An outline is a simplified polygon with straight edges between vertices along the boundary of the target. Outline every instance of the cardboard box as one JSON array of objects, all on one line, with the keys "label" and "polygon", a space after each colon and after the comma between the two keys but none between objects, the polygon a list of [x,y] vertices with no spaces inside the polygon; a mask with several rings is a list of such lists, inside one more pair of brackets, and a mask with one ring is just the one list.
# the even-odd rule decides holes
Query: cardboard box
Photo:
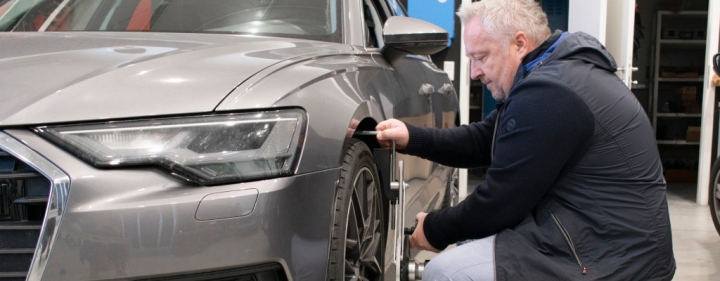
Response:
[{"label": "cardboard box", "polygon": [[701,112],[700,107],[697,102],[698,101],[683,101],[683,108],[685,113],[696,114]]},{"label": "cardboard box", "polygon": [[693,86],[684,86],[676,89],[676,93],[680,95],[681,99],[684,101],[696,101],[697,99],[697,87]]},{"label": "cardboard box", "polygon": [[672,169],[667,169],[664,173],[664,177],[667,182],[676,182],[693,183],[697,182],[698,171],[694,170]]},{"label": "cardboard box", "polygon": [[699,142],[700,140],[700,127],[698,126],[690,126],[687,128],[686,137],[686,141],[691,142]]},{"label": "cardboard box", "polygon": [[684,86],[679,88],[682,94],[693,94],[693,95],[697,94],[697,87],[695,86]]}]

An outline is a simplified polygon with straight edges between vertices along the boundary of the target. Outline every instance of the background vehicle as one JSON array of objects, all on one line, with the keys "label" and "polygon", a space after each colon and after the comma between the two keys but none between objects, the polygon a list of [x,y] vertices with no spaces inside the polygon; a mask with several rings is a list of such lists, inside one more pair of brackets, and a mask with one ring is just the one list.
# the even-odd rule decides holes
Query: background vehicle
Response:
[{"label": "background vehicle", "polygon": [[[378,184],[379,176],[371,154],[378,145],[372,136],[356,137],[354,131],[372,130],[379,121],[394,117],[419,126],[450,127],[455,125],[458,99],[447,76],[426,56],[447,46],[447,33],[430,24],[409,18],[394,0],[95,0],[1,0],[0,28],[10,32],[0,33],[0,188],[0,280],[73,280],[118,279],[167,280],[213,280],[223,278],[253,278],[265,280],[378,280],[383,277],[392,248],[388,203]],[[453,169],[415,157],[401,156],[405,163],[404,181],[408,182],[406,222],[411,225],[417,212],[440,208],[453,192]]]}]

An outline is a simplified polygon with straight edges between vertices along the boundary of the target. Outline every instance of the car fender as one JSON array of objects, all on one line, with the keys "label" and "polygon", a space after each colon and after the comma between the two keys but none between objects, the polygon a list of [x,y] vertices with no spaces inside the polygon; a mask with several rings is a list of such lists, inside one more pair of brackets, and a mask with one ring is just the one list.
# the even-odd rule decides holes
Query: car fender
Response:
[{"label": "car fender", "polygon": [[374,61],[370,55],[362,53],[343,53],[300,58],[276,65],[259,73],[238,87],[217,107],[215,111],[230,111],[273,108],[300,107],[307,112],[307,128],[301,157],[296,170],[297,174],[307,173],[335,168],[339,165],[344,146],[352,135],[353,124],[368,118],[375,120],[383,120],[392,115],[392,110],[395,100],[385,72],[386,68]]}]

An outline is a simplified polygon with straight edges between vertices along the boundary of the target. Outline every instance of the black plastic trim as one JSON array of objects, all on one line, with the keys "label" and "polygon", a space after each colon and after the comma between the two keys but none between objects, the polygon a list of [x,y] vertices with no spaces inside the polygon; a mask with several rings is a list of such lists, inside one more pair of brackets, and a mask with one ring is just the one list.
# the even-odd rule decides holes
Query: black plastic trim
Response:
[{"label": "black plastic trim", "polygon": [[270,281],[274,280],[279,281],[284,281],[288,280],[281,265],[276,263],[266,264],[239,268],[218,270],[205,272],[177,275],[143,279],[133,279],[139,281],[204,281],[208,280],[229,281],[261,280],[266,281]]}]

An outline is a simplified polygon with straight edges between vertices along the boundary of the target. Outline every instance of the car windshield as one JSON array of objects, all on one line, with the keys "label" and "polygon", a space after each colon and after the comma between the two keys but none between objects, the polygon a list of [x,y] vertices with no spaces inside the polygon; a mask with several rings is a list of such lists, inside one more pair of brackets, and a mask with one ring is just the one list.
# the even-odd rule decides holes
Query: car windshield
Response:
[{"label": "car windshield", "polygon": [[287,37],[335,42],[341,42],[341,5],[339,0],[0,0],[0,30],[7,31],[76,31],[151,32],[210,33],[248,34]]}]

